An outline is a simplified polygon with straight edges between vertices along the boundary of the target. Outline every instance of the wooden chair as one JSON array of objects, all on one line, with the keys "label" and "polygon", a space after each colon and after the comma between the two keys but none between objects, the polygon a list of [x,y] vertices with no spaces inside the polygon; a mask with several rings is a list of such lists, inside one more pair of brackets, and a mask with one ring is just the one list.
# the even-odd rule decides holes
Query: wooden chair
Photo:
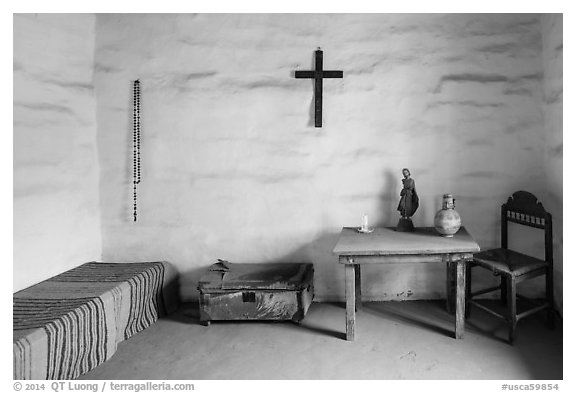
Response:
[{"label": "wooden chair", "polygon": [[[466,284],[467,298],[466,316],[469,316],[471,304],[507,321],[509,325],[509,341],[512,345],[516,337],[516,327],[519,320],[544,309],[548,309],[548,324],[553,327],[554,320],[553,277],[553,261],[552,218],[533,194],[525,191],[516,191],[501,208],[501,248],[487,250],[474,254],[473,261],[468,267],[466,275],[467,285]],[[508,222],[511,222],[544,230],[545,252],[545,259],[542,260],[508,249]],[[516,304],[517,297],[516,284],[545,274],[546,292],[546,300],[544,304],[537,305],[528,310],[518,314]],[[500,285],[471,293],[471,269],[478,266],[490,270],[501,277]],[[474,300],[475,296],[491,292],[496,290],[501,290],[501,301],[507,304],[507,315],[502,315]]]}]

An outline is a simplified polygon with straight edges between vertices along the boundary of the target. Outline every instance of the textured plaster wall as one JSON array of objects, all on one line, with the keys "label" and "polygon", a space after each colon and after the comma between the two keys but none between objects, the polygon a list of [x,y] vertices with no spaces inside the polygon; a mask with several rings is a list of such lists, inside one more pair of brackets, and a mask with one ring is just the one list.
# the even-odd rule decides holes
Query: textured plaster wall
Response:
[{"label": "textured plaster wall", "polygon": [[[539,15],[378,15],[269,15],[265,14],[137,15],[97,15],[96,21],[95,81],[97,108],[103,253],[104,260],[167,260],[175,264],[182,274],[182,297],[195,298],[198,276],[219,257],[235,262],[310,261],[315,264],[317,300],[344,299],[343,269],[331,252],[342,226],[358,226],[363,213],[368,214],[370,225],[395,225],[398,219],[397,207],[402,167],[411,169],[422,204],[414,217],[415,226],[431,225],[443,193],[452,192],[465,226],[484,248],[499,245],[499,206],[514,190],[523,189],[542,195],[545,191],[545,143],[542,98],[541,20]],[[445,272],[443,266],[368,266],[363,269],[363,291],[367,299],[433,298],[445,296]],[[131,81],[141,79],[143,92],[142,180],[138,197],[139,221],[132,223],[131,164]],[[324,127],[313,127],[313,82],[293,78],[293,70],[308,70],[314,65],[313,52],[320,45],[324,51],[324,69],[343,69],[345,78],[324,80]],[[493,280],[492,274],[480,275],[480,280]]]},{"label": "textured plaster wall", "polygon": [[101,237],[98,184],[99,180],[96,141],[96,105],[92,85],[94,50],[95,15],[14,14],[14,91],[13,168],[14,232],[13,289],[16,291],[87,261],[101,258]]},{"label": "textured plaster wall", "polygon": [[547,192],[543,205],[550,210],[554,220],[554,251],[556,300],[561,312],[563,304],[563,175],[563,126],[562,122],[563,104],[563,14],[551,14],[542,16],[543,60],[544,114],[546,135],[545,142],[545,168]]}]

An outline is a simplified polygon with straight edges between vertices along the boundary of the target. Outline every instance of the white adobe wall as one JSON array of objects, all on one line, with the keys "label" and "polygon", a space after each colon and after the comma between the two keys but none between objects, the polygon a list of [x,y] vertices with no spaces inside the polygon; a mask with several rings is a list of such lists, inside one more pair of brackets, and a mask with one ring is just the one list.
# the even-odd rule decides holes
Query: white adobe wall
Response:
[{"label": "white adobe wall", "polygon": [[563,310],[563,125],[562,121],[563,109],[563,14],[548,14],[542,16],[542,31],[543,45],[542,56],[543,60],[544,118],[545,142],[545,159],[544,164],[547,192],[544,199],[544,206],[553,214],[554,244],[555,290],[556,300],[559,310]]},{"label": "white adobe wall", "polygon": [[[464,224],[484,248],[498,245],[499,206],[512,192],[522,188],[541,196],[547,190],[544,165],[545,141],[542,96],[541,26],[539,15],[409,15],[363,14],[347,15],[188,14],[135,15],[97,15],[96,30],[95,76],[101,192],[103,257],[107,260],[169,260],[181,270],[183,298],[195,298],[198,276],[219,257],[237,262],[308,261],[315,262],[317,300],[343,299],[343,270],[331,253],[341,227],[358,225],[364,212],[374,225],[395,225],[402,167],[411,168],[422,203],[414,218],[415,225],[431,225],[443,193],[452,192]],[[444,267],[443,266],[376,266],[364,268],[364,293],[369,300],[444,297]],[[142,182],[139,193],[140,221],[131,222],[131,81],[140,77],[143,88]],[[317,46],[323,47],[325,69],[344,69],[344,79],[324,80],[324,128],[313,128],[313,82],[293,79],[293,71],[311,69]]]},{"label": "white adobe wall", "polygon": [[96,105],[93,89],[93,78],[95,16],[72,14],[14,14],[14,127],[13,131],[14,227],[13,291],[17,291],[85,262],[101,259],[101,241],[98,164],[96,138]]}]

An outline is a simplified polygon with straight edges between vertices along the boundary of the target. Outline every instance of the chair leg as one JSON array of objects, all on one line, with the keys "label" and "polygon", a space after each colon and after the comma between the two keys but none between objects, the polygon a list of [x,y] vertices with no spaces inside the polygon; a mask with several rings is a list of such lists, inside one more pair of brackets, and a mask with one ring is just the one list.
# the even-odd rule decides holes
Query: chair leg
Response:
[{"label": "chair leg", "polygon": [[552,329],[555,327],[554,314],[554,294],[553,277],[553,273],[552,268],[548,268],[546,274],[546,295],[549,306],[547,313],[547,321],[548,327]]},{"label": "chair leg", "polygon": [[508,299],[507,292],[507,282],[506,277],[503,273],[501,276],[501,285],[500,283],[501,289],[501,298],[500,296],[501,301],[503,304],[507,304]]},{"label": "chair leg", "polygon": [[472,286],[471,288],[472,282],[472,264],[468,262],[465,266],[466,272],[466,284],[465,282],[466,291],[465,300],[466,298],[465,305],[465,317],[466,319],[470,317],[471,313],[471,306],[469,302],[467,301],[471,300]]},{"label": "chair leg", "polygon": [[513,345],[516,338],[517,317],[516,298],[516,282],[515,277],[511,276],[507,278],[507,303],[508,313],[509,335],[509,343]]}]

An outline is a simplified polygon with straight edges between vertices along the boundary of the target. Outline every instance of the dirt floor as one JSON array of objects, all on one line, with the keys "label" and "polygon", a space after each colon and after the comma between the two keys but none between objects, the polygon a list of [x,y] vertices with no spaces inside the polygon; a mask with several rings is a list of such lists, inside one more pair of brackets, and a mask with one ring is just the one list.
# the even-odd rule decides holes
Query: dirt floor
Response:
[{"label": "dirt floor", "polygon": [[559,319],[554,330],[547,328],[544,312],[519,321],[517,341],[513,347],[506,342],[507,329],[502,321],[478,309],[473,309],[472,316],[467,321],[464,340],[453,339],[453,316],[447,313],[443,301],[367,302],[357,314],[356,341],[345,342],[345,309],[342,303],[314,303],[300,326],[291,322],[213,322],[208,328],[199,324],[196,304],[184,304],[175,314],[160,320],[151,327],[120,344],[117,352],[110,360],[80,378],[117,380],[142,379],[222,380],[241,379],[259,380],[278,379],[444,379],[562,379],[562,323]]}]

